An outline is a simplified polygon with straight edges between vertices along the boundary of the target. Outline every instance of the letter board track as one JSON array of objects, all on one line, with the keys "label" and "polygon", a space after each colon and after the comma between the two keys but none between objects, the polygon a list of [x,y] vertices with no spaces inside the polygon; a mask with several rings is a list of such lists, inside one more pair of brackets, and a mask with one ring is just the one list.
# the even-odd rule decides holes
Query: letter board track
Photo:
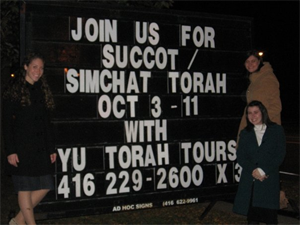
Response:
[{"label": "letter board track", "polygon": [[216,198],[220,199],[235,195],[241,169],[236,163],[235,149],[238,126],[245,103],[240,96],[247,85],[243,67],[243,55],[252,45],[251,27],[252,19],[248,18],[166,10],[155,10],[117,7],[96,4],[45,2],[26,2],[26,10],[22,12],[21,55],[25,54],[30,50],[39,50],[46,57],[46,68],[45,73],[55,99],[56,109],[53,121],[58,159],[55,165],[55,190],[49,193],[36,209],[41,218],[51,218],[115,212],[190,204]]}]

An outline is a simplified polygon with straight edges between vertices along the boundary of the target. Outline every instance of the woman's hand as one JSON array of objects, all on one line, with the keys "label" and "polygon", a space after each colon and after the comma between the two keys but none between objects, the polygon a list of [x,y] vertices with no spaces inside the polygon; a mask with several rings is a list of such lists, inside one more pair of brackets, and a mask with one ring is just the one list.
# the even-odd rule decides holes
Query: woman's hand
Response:
[{"label": "woman's hand", "polygon": [[262,181],[261,182],[265,180],[266,178],[267,180],[267,176],[265,175],[261,175],[258,169],[254,169],[256,170],[253,170],[252,175],[255,179]]},{"label": "woman's hand", "polygon": [[9,164],[14,165],[12,166],[18,167],[17,163],[19,163],[19,159],[17,154],[12,154],[7,157]]},{"label": "woman's hand", "polygon": [[54,163],[56,160],[57,154],[55,153],[51,154],[50,157],[51,163]]}]

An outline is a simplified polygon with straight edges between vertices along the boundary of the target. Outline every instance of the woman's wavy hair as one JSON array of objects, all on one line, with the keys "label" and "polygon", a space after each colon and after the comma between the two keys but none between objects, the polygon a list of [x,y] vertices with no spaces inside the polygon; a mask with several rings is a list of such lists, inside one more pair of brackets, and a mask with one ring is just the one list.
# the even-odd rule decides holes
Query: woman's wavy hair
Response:
[{"label": "woman's wavy hair", "polygon": [[246,117],[247,123],[246,130],[250,131],[251,130],[253,129],[254,125],[249,121],[248,116],[248,108],[251,107],[257,106],[259,109],[262,115],[262,123],[268,126],[271,125],[276,124],[270,120],[267,109],[266,108],[260,101],[255,100],[253,101],[252,101],[247,105],[245,113],[246,113]]},{"label": "woman's wavy hair", "polygon": [[[251,56],[253,56],[259,60],[260,62],[260,63],[257,70],[255,72],[261,71],[259,70],[264,66],[263,62],[263,58],[259,55],[259,51],[254,49],[255,50],[251,50],[246,53],[245,57],[245,61]],[[248,74],[250,74],[249,71]]]},{"label": "woman's wavy hair", "polygon": [[[31,104],[29,91],[26,87],[26,72],[24,68],[25,64],[27,66],[35,59],[41,59],[45,66],[45,61],[43,56],[39,53],[31,52],[25,57],[23,62],[23,66],[21,69],[22,71],[18,78],[11,80],[8,85],[5,89],[3,94],[3,98],[6,99],[10,99],[11,101],[15,101],[20,102],[22,106],[27,106]],[[39,80],[41,83],[41,88],[44,94],[45,100],[46,108],[53,110],[55,106],[53,96],[46,80],[46,78],[44,74],[43,74]]]}]

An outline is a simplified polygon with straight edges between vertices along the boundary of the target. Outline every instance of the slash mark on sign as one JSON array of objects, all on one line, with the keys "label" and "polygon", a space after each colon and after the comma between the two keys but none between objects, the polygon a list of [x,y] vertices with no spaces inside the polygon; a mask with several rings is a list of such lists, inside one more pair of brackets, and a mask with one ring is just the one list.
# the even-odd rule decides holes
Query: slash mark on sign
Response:
[{"label": "slash mark on sign", "polygon": [[193,56],[187,69],[189,70],[198,52],[198,50],[197,48]]}]

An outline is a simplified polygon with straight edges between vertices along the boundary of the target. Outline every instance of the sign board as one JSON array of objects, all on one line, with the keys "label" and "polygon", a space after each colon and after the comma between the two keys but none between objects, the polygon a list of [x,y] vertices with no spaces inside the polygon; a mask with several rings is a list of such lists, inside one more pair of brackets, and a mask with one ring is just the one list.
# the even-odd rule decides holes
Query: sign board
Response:
[{"label": "sign board", "polygon": [[236,163],[235,149],[238,126],[244,105],[241,95],[246,86],[243,68],[243,55],[252,45],[251,29],[252,20],[248,18],[166,10],[154,10],[118,7],[87,3],[44,2],[27,2],[21,15],[21,34],[22,56],[31,50],[39,50],[46,58],[46,76],[55,98],[56,112],[53,121],[55,129],[58,159],[55,165],[55,191],[49,193],[36,209],[37,218],[52,218],[116,212],[149,208],[175,206],[196,203],[207,200],[226,198],[235,194],[240,175],[240,168]]}]

